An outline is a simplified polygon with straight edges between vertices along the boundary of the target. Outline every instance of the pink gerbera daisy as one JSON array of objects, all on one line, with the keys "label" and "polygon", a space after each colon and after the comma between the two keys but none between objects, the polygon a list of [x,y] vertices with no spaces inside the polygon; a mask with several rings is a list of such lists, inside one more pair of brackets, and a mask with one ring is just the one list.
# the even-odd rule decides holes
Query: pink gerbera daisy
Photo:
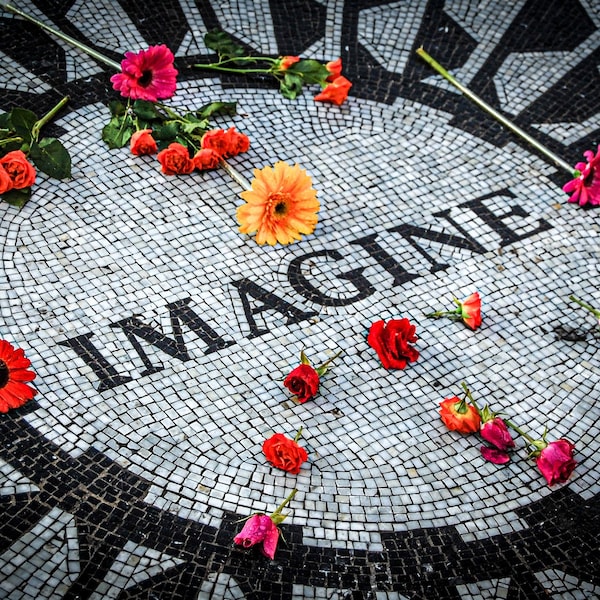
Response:
[{"label": "pink gerbera daisy", "polygon": [[576,177],[563,186],[564,191],[572,194],[568,201],[572,203],[577,203],[582,206],[587,204],[592,205],[600,205],[600,146],[598,146],[598,150],[596,154],[592,151],[583,152],[587,162],[581,162],[576,164]]},{"label": "pink gerbera daisy", "polygon": [[136,100],[144,100],[154,102],[160,99],[170,98],[176,90],[176,78],[178,71],[173,67],[174,55],[164,44],[156,46],[151,46],[146,50],[142,50],[137,53],[129,52],[125,53],[125,58],[121,63],[122,72],[110,77],[114,89],[119,91],[122,96]]}]

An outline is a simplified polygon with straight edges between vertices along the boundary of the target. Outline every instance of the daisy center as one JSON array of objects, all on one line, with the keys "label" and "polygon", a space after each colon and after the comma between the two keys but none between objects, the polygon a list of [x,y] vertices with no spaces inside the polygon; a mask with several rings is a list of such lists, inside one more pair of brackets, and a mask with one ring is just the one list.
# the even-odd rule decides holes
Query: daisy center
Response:
[{"label": "daisy center", "polygon": [[273,216],[278,217],[283,217],[288,213],[289,207],[288,205],[291,199],[289,194],[284,192],[276,192],[270,194],[268,200],[269,204],[272,208],[272,212]]},{"label": "daisy center", "polygon": [[138,84],[143,87],[147,86],[152,82],[153,74],[151,70],[144,70],[140,78],[138,80]]},{"label": "daisy center", "polygon": [[4,387],[5,387],[9,380],[9,371],[8,367],[4,361],[0,359],[0,389]]}]

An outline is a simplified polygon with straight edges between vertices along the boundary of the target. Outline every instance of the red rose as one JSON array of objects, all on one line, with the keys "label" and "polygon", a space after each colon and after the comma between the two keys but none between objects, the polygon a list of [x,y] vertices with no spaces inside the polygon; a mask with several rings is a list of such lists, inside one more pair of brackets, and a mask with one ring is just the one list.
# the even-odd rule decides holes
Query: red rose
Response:
[{"label": "red rose", "polygon": [[316,370],[311,365],[305,364],[301,364],[292,370],[284,380],[284,385],[289,389],[292,394],[296,395],[298,403],[303,403],[313,398],[316,394],[318,390],[320,378]]},{"label": "red rose", "polygon": [[227,133],[222,129],[215,129],[207,132],[202,136],[201,143],[201,149],[210,149],[216,152],[220,157],[224,157],[227,155],[229,148],[229,141],[227,137]]},{"label": "red rose", "polygon": [[372,324],[368,335],[367,342],[377,353],[385,369],[395,368],[398,369],[404,369],[408,362],[413,362],[417,360],[419,356],[419,352],[409,344],[415,343],[417,340],[415,333],[416,329],[406,317],[401,319],[391,319],[387,324],[382,320],[376,322]]},{"label": "red rose", "polygon": [[220,162],[221,158],[214,150],[206,148],[207,149],[202,149],[197,152],[193,159],[194,164],[196,169],[203,170],[214,169],[218,167]]},{"label": "red rose", "polygon": [[536,461],[538,467],[550,486],[559,483],[563,483],[567,481],[571,475],[577,463],[573,458],[574,444],[565,439],[560,439],[553,442],[549,442],[546,447],[542,449]]},{"label": "red rose", "polygon": [[475,292],[459,303],[460,314],[465,324],[469,327],[474,330],[481,325],[482,321],[481,312],[481,300],[478,292]]},{"label": "red rose", "polygon": [[319,101],[330,102],[340,106],[345,101],[348,96],[349,89],[352,87],[352,83],[343,76],[337,77],[323,89],[321,93],[314,97],[315,101]]},{"label": "red rose", "polygon": [[442,420],[448,429],[462,433],[474,433],[480,431],[480,424],[481,420],[478,412],[474,406],[455,396],[443,400],[440,404],[441,407],[440,414]]},{"label": "red rose", "polygon": [[0,158],[0,166],[2,166],[12,181],[12,187],[15,189],[22,189],[31,187],[35,181],[36,176],[36,172],[34,167],[27,159],[26,155],[20,150],[16,150],[7,153],[4,157]]},{"label": "red rose", "polygon": [[285,56],[280,59],[280,61],[278,67],[281,71],[288,69],[290,66],[300,61],[300,60],[299,56]]},{"label": "red rose", "polygon": [[515,443],[506,425],[502,419],[498,417],[494,417],[494,418],[485,422],[481,426],[480,433],[483,439],[491,443],[499,450],[504,451],[515,447]]},{"label": "red rose", "polygon": [[158,153],[157,157],[161,165],[161,169],[164,174],[169,175],[190,174],[194,169],[194,161],[190,158],[188,150],[181,144],[175,142],[170,144],[167,148]]},{"label": "red rose", "polygon": [[296,441],[288,438],[282,434],[277,433],[263,443],[263,451],[268,461],[274,466],[278,468],[294,474],[299,474],[301,464],[307,460],[308,456],[306,450],[298,445]]},{"label": "red rose", "polygon": [[250,145],[250,141],[247,135],[236,131],[235,127],[231,127],[225,134],[226,143],[227,143],[226,157],[231,157],[249,150]]},{"label": "red rose", "polygon": [[337,59],[329,62],[325,65],[330,74],[325,81],[332,82],[341,75],[342,69],[342,62],[341,57]]},{"label": "red rose", "polygon": [[10,191],[13,187],[13,182],[10,176],[6,171],[3,166],[0,165],[0,194]]},{"label": "red rose", "polygon": [[149,129],[145,129],[134,132],[130,141],[130,149],[133,154],[138,156],[143,155],[150,155],[156,153],[158,149],[157,144],[151,134],[153,130]]}]

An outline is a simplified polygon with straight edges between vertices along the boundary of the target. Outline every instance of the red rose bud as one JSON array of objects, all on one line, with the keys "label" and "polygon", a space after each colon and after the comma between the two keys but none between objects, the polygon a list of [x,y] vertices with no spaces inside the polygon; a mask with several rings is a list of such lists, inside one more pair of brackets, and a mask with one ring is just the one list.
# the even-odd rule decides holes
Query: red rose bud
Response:
[{"label": "red rose bud", "polygon": [[319,386],[320,379],[318,373],[311,365],[305,364],[301,364],[292,370],[284,380],[284,384],[297,398],[297,402],[302,403],[313,398],[317,393]]},{"label": "red rose bud", "polygon": [[505,464],[510,461],[510,457],[507,452],[500,450],[496,448],[491,448],[483,445],[480,449],[482,455],[484,459],[495,464]]},{"label": "red rose bud", "polygon": [[498,450],[506,452],[506,450],[515,447],[515,443],[506,425],[502,419],[498,417],[494,417],[481,424],[480,433],[483,439],[494,445]]},{"label": "red rose bud", "polygon": [[298,56],[285,56],[280,58],[280,61],[278,65],[279,70],[283,71],[288,69],[291,66],[296,63],[300,61],[300,57]]},{"label": "red rose bud", "polygon": [[[12,185],[9,187],[6,182],[2,185],[8,192],[11,186],[14,189],[23,189],[31,187],[34,183],[36,178],[36,171],[33,165],[27,160],[27,156],[20,150],[15,150],[7,153],[0,160],[0,167],[2,167],[5,174],[11,179]],[[1,179],[5,180],[4,175]]]},{"label": "red rose bud", "polygon": [[416,330],[415,326],[410,323],[408,319],[404,318],[400,319],[391,319],[387,324],[382,320],[376,322],[371,325],[366,342],[377,352],[384,368],[389,369],[404,369],[409,362],[413,362],[417,360],[419,356],[419,352],[410,345],[417,341]]},{"label": "red rose bud", "polygon": [[481,312],[481,300],[478,292],[475,292],[462,301],[457,303],[459,304],[460,315],[465,324],[469,327],[474,330],[481,325],[482,321]]},{"label": "red rose bud", "polygon": [[134,132],[130,141],[130,149],[131,153],[138,156],[143,155],[150,155],[156,153],[158,149],[157,144],[151,134],[153,130],[149,129],[145,129]]},{"label": "red rose bud", "polygon": [[557,484],[566,482],[571,475],[577,464],[573,458],[574,444],[565,439],[561,439],[549,443],[540,451],[536,461],[538,467],[550,486]]},{"label": "red rose bud", "polygon": [[479,431],[481,421],[479,413],[475,407],[464,400],[460,399],[456,396],[442,400],[440,414],[442,420],[448,429],[462,433],[474,433]]},{"label": "red rose bud", "polygon": [[299,446],[296,441],[288,438],[280,433],[276,433],[270,438],[264,441],[262,449],[267,459],[273,466],[293,474],[298,474],[300,470],[302,463],[308,459],[308,455],[305,449]]}]

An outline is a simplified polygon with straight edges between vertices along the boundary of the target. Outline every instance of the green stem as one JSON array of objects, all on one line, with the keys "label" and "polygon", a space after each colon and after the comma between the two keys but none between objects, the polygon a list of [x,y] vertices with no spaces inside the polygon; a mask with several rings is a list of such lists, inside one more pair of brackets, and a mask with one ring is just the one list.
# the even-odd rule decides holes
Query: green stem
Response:
[{"label": "green stem", "polygon": [[460,309],[453,311],[437,311],[425,315],[426,318],[439,318],[447,316],[447,317],[452,318],[458,319],[460,318],[460,314],[459,313]]},{"label": "green stem", "polygon": [[241,74],[256,73],[268,74],[272,71],[269,69],[242,69],[226,67],[222,67],[217,64],[204,65],[198,64],[193,66],[197,67],[224,72],[237,73]]},{"label": "green stem", "polygon": [[319,366],[317,369],[318,370],[325,368],[332,362],[341,355],[343,351],[341,349],[340,351]]},{"label": "green stem", "polygon": [[11,143],[21,143],[23,142],[23,138],[19,137],[10,137],[12,138],[7,138],[0,140],[0,146],[5,145]]},{"label": "green stem", "polygon": [[120,64],[106,57],[92,48],[84,44],[72,37],[54,28],[49,26],[35,18],[23,12],[10,4],[3,4],[2,8],[33,23],[42,29],[63,40],[86,53],[93,58],[103,63],[117,71],[121,71]]},{"label": "green stem", "polygon": [[299,438],[300,439],[303,429],[303,427],[299,427],[301,428],[298,430],[294,439],[294,442],[298,442]]},{"label": "green stem", "polygon": [[60,100],[58,104],[54,107],[47,113],[37,121],[34,124],[31,131],[33,141],[37,142],[40,132],[41,128],[51,120],[67,103],[70,97],[66,96]]},{"label": "green stem", "polygon": [[434,59],[421,47],[415,52],[443,77],[458,89],[470,100],[497,120],[504,126],[527,142],[537,150],[575,178],[575,170],[566,162],[547,148],[526,132],[504,116],[478,96],[461,84],[443,67]]},{"label": "green stem", "polygon": [[297,492],[297,489],[294,489],[287,497],[277,508],[272,514],[271,516],[275,516],[281,514],[281,512],[286,505],[292,500]]},{"label": "green stem", "polygon": [[232,179],[247,191],[252,189],[251,183],[246,179],[232,167],[223,159],[221,159],[220,164],[223,169],[232,177]]},{"label": "green stem", "polygon": [[460,384],[465,392],[465,398],[469,398],[470,403],[474,406],[480,416],[481,416],[481,411],[474,399],[465,381]]},{"label": "green stem", "polygon": [[504,419],[504,423],[525,439],[531,444],[534,444],[535,440],[520,428],[510,421],[506,419]]},{"label": "green stem", "polygon": [[593,314],[594,314],[594,316],[600,319],[600,310],[595,309],[590,305],[583,301],[578,299],[574,296],[570,294],[569,299],[572,301],[576,303]]}]

